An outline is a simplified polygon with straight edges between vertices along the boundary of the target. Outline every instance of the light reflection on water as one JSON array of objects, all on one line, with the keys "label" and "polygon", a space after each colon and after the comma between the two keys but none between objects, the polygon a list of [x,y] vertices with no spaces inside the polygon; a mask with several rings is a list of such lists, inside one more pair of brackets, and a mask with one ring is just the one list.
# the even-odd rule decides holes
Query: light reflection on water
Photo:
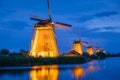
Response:
[{"label": "light reflection on water", "polygon": [[98,64],[94,61],[91,62],[90,63],[89,61],[88,66],[82,67],[84,66],[77,66],[72,69],[72,73],[74,76],[75,80],[82,80],[82,78],[86,77],[88,75],[93,72],[98,71],[100,69],[98,65],[95,66],[94,64]]},{"label": "light reflection on water", "polygon": [[31,80],[58,80],[58,76],[59,70],[58,69],[58,65],[49,65],[45,66],[35,66],[31,67],[34,69],[30,70],[30,74],[29,72]]},{"label": "light reflection on water", "polygon": [[0,68],[0,80],[10,80],[8,79],[15,80],[120,80],[119,76],[120,76],[119,72],[120,70],[120,63],[119,65],[120,58],[111,58],[107,59],[99,61],[92,61],[84,64],[78,65],[80,64],[76,65],[50,65],[36,66],[32,66],[30,69],[30,66],[27,70],[26,68],[13,69],[1,70]]}]

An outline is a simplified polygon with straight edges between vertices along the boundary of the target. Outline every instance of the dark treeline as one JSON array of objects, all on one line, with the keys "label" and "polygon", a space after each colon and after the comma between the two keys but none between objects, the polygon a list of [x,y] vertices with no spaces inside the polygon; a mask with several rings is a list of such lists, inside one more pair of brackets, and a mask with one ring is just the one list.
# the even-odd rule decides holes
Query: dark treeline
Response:
[{"label": "dark treeline", "polygon": [[1,49],[0,51],[0,55],[4,55],[2,56],[6,55],[4,56],[16,55],[24,55],[24,56],[28,55],[28,51],[24,49],[21,49],[17,52],[11,52],[7,49]]}]

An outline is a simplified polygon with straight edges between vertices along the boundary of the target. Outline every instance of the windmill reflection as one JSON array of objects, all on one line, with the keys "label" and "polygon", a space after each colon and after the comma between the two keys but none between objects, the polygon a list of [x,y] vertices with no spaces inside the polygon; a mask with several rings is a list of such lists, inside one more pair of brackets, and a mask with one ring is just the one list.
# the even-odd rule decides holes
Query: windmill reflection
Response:
[{"label": "windmill reflection", "polygon": [[84,73],[83,68],[84,67],[78,66],[80,67],[76,67],[72,69],[73,74],[76,79],[82,79],[83,75],[83,71]]},{"label": "windmill reflection", "polygon": [[31,79],[29,80],[58,80],[58,76],[59,72],[58,69],[58,65],[49,65],[47,66],[33,66],[31,71],[30,69],[30,77]]},{"label": "windmill reflection", "polygon": [[76,80],[82,80],[82,78],[83,78],[90,74],[90,73],[95,72],[99,70],[99,65],[94,65],[94,62],[89,62],[89,65],[85,67],[81,66],[77,66],[73,68],[72,67],[72,72],[75,79]]}]

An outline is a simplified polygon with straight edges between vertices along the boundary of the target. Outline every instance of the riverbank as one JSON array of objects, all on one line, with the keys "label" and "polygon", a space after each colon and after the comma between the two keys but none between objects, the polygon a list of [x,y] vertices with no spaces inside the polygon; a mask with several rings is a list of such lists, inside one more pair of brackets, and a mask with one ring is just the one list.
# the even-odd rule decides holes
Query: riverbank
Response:
[{"label": "riverbank", "polygon": [[93,59],[98,58],[96,57],[92,57],[90,58],[91,57],[87,58],[89,57],[79,56],[62,56],[54,58],[47,57],[45,58],[41,57],[37,58],[30,57],[26,56],[28,57],[24,56],[0,56],[0,67],[9,66],[31,66],[40,65],[44,65],[59,64],[81,64],[92,60]]},{"label": "riverbank", "polygon": [[7,55],[9,56],[4,55],[2,56],[0,56],[0,67],[9,66],[33,66],[42,65],[46,65],[61,64],[80,64],[94,60],[100,59],[104,59],[110,57],[118,57],[116,56],[106,55],[108,56],[103,55],[95,56],[96,55],[90,56],[85,56],[87,55],[83,56],[61,56],[52,58],[50,57],[44,57],[46,58],[42,57],[34,58],[34,57],[19,55]]}]

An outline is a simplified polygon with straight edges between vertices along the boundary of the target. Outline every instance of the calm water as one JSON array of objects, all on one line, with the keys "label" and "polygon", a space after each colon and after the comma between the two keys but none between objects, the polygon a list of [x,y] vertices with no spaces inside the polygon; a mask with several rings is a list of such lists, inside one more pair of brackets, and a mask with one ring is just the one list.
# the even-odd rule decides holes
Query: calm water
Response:
[{"label": "calm water", "polygon": [[120,80],[120,57],[115,57],[117,58],[108,58],[104,60],[98,61],[91,61],[91,62],[80,65],[79,64],[77,65],[55,65],[41,66],[25,67],[13,67],[8,69],[8,67],[3,69],[4,68],[0,68],[0,80]]}]

